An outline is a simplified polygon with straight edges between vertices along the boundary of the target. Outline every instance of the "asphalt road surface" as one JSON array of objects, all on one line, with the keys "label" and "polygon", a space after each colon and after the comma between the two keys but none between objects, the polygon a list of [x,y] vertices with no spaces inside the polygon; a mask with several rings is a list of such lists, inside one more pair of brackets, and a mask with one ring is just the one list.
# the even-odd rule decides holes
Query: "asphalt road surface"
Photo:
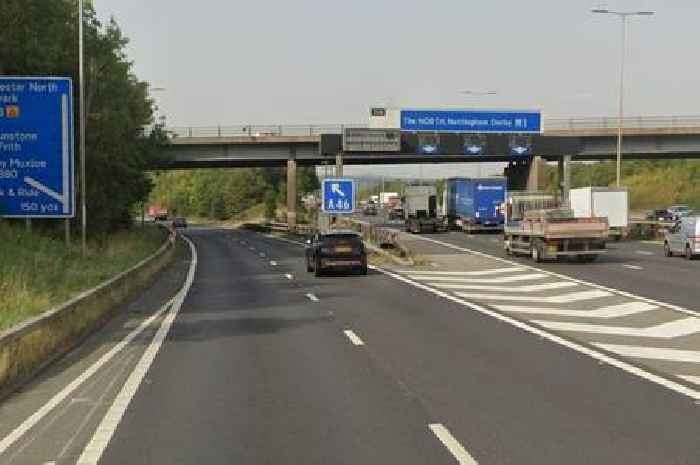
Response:
[{"label": "asphalt road surface", "polygon": [[[150,364],[144,368],[136,361],[149,354],[148,342],[159,340],[157,331],[146,331],[135,340],[115,382],[92,383],[91,391],[57,407],[79,419],[78,408],[93,404],[91,421],[79,422],[81,434],[70,435],[50,410],[28,429],[18,427],[44,407],[48,398],[79,375],[79,362],[69,357],[59,373],[38,381],[4,402],[0,411],[0,462],[11,464],[80,463],[121,464],[387,464],[576,465],[580,464],[693,465],[700,463],[700,406],[694,400],[442,298],[374,270],[367,276],[332,276],[317,278],[305,271],[302,246],[249,232],[194,228],[188,232],[198,256],[195,278],[180,309],[153,322],[156,328],[170,328]],[[121,325],[96,334],[93,345],[119,340]],[[99,456],[85,454],[86,447],[102,440],[104,448]],[[184,258],[178,265],[181,278],[191,259]],[[134,386],[129,383],[141,366],[140,381]],[[122,416],[110,416],[110,411],[123,409]]]}]

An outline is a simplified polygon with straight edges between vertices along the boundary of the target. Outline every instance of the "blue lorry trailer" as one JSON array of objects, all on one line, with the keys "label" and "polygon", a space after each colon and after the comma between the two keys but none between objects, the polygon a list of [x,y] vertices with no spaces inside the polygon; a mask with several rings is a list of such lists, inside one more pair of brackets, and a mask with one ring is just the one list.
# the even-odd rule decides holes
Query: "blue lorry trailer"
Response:
[{"label": "blue lorry trailer", "polygon": [[505,200],[507,188],[507,179],[503,177],[490,177],[486,178],[450,178],[446,180],[443,202],[444,213],[447,217],[450,227],[461,229],[466,232],[494,231],[496,232],[503,231],[504,217],[501,207]]}]

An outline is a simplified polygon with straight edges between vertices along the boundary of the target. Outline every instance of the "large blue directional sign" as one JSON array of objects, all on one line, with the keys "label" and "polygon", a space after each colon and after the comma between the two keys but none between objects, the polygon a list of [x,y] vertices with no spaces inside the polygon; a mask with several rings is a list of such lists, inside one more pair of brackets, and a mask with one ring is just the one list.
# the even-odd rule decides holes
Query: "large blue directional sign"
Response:
[{"label": "large blue directional sign", "polygon": [[60,218],[73,217],[75,213],[73,120],[72,103],[72,82],[70,78],[54,77],[0,77],[0,217],[49,218]]},{"label": "large blue directional sign", "polygon": [[335,178],[333,179],[324,179],[322,187],[323,198],[322,211],[326,213],[337,214],[348,214],[354,212],[355,200],[355,185],[353,179],[343,178]]},{"label": "large blue directional sign", "polygon": [[542,133],[542,120],[540,111],[506,111],[484,110],[402,110],[400,116],[400,129],[406,131],[418,131],[465,133]]}]

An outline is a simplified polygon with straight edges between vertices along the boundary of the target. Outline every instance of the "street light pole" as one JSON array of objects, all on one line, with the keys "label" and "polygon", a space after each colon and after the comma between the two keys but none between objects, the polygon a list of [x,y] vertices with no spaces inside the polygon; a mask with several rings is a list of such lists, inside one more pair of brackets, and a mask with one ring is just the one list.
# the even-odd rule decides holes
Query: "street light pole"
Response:
[{"label": "street light pole", "polygon": [[647,11],[622,12],[605,9],[592,9],[592,13],[616,15],[621,20],[621,52],[619,76],[618,111],[618,122],[616,160],[616,186],[621,187],[621,173],[622,147],[624,108],[624,78],[625,62],[627,46],[627,18],[631,16],[651,16],[655,12]]},{"label": "street light pole", "polygon": [[86,125],[85,104],[84,60],[84,23],[83,0],[78,0],[79,18],[79,110],[80,144],[81,163],[80,172],[81,204],[81,237],[82,253],[85,257],[87,253],[87,220],[86,197],[87,193],[86,170],[86,140],[85,129]]}]

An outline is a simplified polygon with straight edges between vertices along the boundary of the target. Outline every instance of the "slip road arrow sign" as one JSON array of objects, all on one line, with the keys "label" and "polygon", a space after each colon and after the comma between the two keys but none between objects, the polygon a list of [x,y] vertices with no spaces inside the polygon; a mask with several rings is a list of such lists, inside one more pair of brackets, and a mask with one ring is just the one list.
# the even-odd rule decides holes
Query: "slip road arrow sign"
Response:
[{"label": "slip road arrow sign", "polygon": [[348,178],[323,179],[322,191],[323,195],[322,204],[322,210],[324,213],[339,214],[346,214],[353,213],[355,206],[355,185],[353,180]]},{"label": "slip road arrow sign", "polygon": [[70,78],[56,77],[0,77],[0,217],[31,218],[69,218],[75,216],[73,117],[72,82]]}]

